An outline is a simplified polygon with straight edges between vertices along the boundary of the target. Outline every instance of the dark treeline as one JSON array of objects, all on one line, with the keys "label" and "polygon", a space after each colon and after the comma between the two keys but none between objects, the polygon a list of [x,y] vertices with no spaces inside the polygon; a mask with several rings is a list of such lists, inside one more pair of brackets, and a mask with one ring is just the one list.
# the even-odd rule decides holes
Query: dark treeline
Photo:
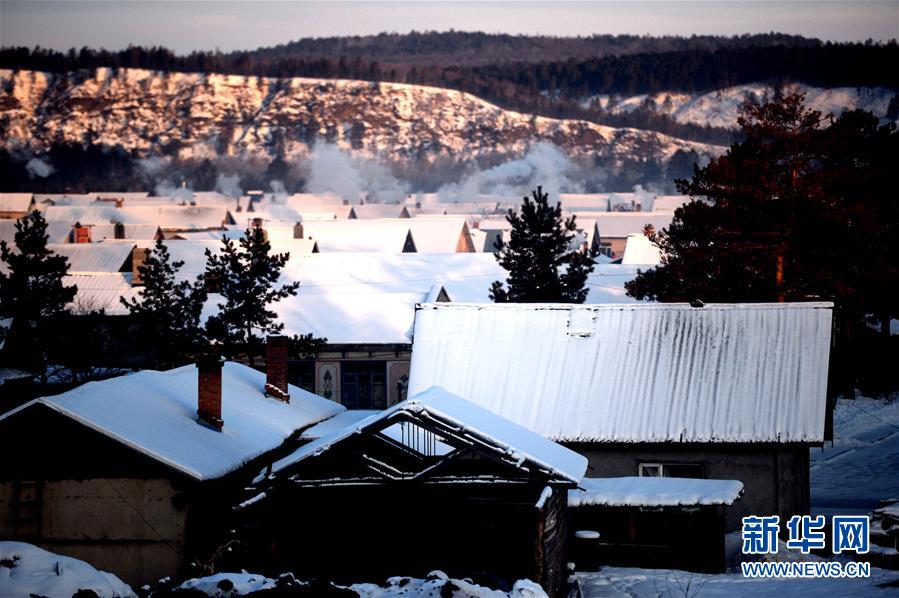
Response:
[{"label": "dark treeline", "polygon": [[269,56],[266,50],[233,53],[195,52],[181,57],[163,47],[132,47],[115,52],[85,48],[64,53],[47,49],[18,47],[0,49],[0,68],[34,70],[60,73],[100,67],[147,69],[161,71],[206,72],[277,77],[297,76],[392,81],[446,86],[488,97],[506,96],[522,92],[546,92],[567,97],[583,97],[596,94],[630,95],[666,91],[699,92],[752,82],[786,80],[822,86],[872,86],[899,87],[899,72],[890,67],[899,59],[899,46],[892,42],[886,44],[820,44],[812,46],[775,45],[634,54],[559,61],[495,63],[483,66],[465,67],[434,65],[385,64],[358,56],[337,58],[293,56],[283,57]]},{"label": "dark treeline", "polygon": [[819,45],[820,40],[776,33],[733,36],[677,36],[597,35],[578,37],[533,36],[454,31],[444,32],[382,33],[378,35],[308,38],[249,52],[236,52],[231,54],[251,54],[255,61],[275,62],[292,58],[360,58],[388,64],[405,65],[473,66],[511,62],[530,63],[634,54],[698,50],[712,51],[721,48],[780,45],[799,47]]}]

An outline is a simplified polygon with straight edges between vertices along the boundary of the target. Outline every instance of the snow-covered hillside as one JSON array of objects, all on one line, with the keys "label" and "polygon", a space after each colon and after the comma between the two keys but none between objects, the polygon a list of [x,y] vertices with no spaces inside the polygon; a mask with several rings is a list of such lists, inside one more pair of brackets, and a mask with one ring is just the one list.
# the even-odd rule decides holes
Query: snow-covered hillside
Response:
[{"label": "snow-covered hillside", "polygon": [[364,154],[404,158],[436,159],[442,156],[463,162],[490,157],[521,156],[534,142],[550,141],[572,156],[588,155],[608,158],[653,156],[665,160],[679,149],[694,150],[702,154],[719,154],[723,148],[681,140],[650,131],[611,128],[584,121],[550,119],[504,110],[472,95],[456,91],[404,84],[296,78],[282,79],[237,76],[154,72],[143,70],[103,68],[58,75],[29,71],[0,70],[0,148],[42,150],[55,141],[117,145],[145,156],[175,151],[182,157],[276,155],[282,151],[289,157],[305,154],[312,139],[323,139]]},{"label": "snow-covered hillside", "polygon": [[[735,128],[740,107],[748,97],[762,101],[773,96],[774,90],[767,84],[750,84],[731,87],[699,95],[679,92],[661,92],[653,94],[644,94],[622,98],[605,95],[589,97],[581,103],[585,106],[597,105],[615,114],[630,112],[646,106],[659,113],[666,114],[678,122],[725,128]],[[831,113],[837,116],[845,110],[860,109],[870,111],[881,117],[885,117],[891,100],[899,90],[884,88],[845,87],[828,89],[791,83],[783,89],[805,92],[807,105],[826,114]]]}]

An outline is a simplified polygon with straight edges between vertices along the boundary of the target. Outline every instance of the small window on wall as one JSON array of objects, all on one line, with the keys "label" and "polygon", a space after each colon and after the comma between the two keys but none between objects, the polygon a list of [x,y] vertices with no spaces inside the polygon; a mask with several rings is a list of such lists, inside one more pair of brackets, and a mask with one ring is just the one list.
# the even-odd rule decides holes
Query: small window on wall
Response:
[{"label": "small window on wall", "polygon": [[694,478],[701,479],[705,477],[704,472],[703,465],[699,463],[640,463],[638,467],[639,476],[644,477],[665,477]]}]

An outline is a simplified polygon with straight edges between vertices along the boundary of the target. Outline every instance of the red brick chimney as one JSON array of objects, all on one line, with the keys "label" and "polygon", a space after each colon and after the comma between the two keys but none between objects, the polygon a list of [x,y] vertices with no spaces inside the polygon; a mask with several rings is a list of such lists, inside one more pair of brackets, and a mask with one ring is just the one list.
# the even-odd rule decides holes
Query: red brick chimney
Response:
[{"label": "red brick chimney", "polygon": [[73,243],[91,243],[91,230],[89,226],[85,226],[80,224],[80,222],[76,222],[73,228]]},{"label": "red brick chimney", "polygon": [[267,337],[266,356],[266,383],[264,388],[266,395],[271,396],[285,402],[289,402],[288,379],[288,357],[289,345],[287,337],[278,335]]},{"label": "red brick chimney", "polygon": [[217,356],[201,356],[197,361],[196,366],[198,370],[198,419],[200,423],[219,431],[223,428],[222,411],[222,397],[221,393],[222,381],[222,370],[223,360]]}]

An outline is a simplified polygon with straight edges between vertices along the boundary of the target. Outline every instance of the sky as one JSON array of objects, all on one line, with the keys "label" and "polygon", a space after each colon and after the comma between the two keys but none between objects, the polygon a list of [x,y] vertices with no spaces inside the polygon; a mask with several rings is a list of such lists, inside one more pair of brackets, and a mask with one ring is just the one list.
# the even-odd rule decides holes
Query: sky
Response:
[{"label": "sky", "polygon": [[275,45],[299,38],[433,30],[456,30],[568,36],[613,33],[664,35],[718,34],[726,35],[775,31],[837,41],[889,40],[899,38],[899,0],[782,1],[766,0],[639,0],[560,2],[455,2],[425,1],[411,2],[271,1],[267,0],[205,1],[122,0],[113,2],[100,0],[0,0],[0,46],[39,46],[61,50],[84,46],[120,49],[130,45],[163,45],[181,53],[196,50],[233,50]]}]

